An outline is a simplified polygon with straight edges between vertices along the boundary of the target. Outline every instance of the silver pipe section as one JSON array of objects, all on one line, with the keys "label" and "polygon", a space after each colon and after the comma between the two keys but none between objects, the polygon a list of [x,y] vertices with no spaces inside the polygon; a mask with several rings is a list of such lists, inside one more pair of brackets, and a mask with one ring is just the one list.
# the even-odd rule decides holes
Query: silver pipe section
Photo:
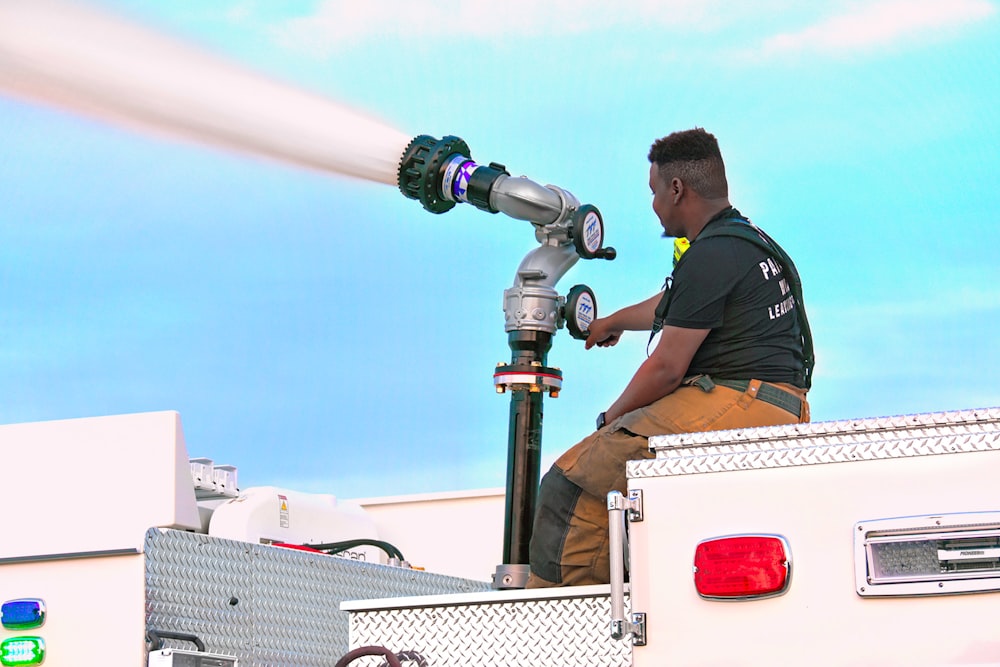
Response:
[{"label": "silver pipe section", "polygon": [[490,196],[491,205],[512,217],[533,222],[536,226],[536,238],[541,245],[527,254],[517,269],[513,286],[504,292],[505,331],[534,330],[555,334],[560,322],[560,311],[565,302],[555,289],[556,283],[573,267],[580,257],[569,237],[567,229],[558,225],[574,210],[579,207],[579,202],[572,194],[553,186],[542,186],[528,179],[502,176],[495,180]]},{"label": "silver pipe section", "polygon": [[501,174],[494,182],[489,197],[491,207],[513,218],[544,225],[560,222],[568,213],[567,199],[562,192],[550,186],[543,186],[522,176],[515,178]]},{"label": "silver pipe section", "polygon": [[564,304],[564,299],[557,293],[555,286],[559,279],[580,259],[572,244],[557,245],[543,245],[529,252],[518,267],[513,286],[504,291],[505,331],[524,330],[544,331],[555,335],[560,319],[560,309]]}]

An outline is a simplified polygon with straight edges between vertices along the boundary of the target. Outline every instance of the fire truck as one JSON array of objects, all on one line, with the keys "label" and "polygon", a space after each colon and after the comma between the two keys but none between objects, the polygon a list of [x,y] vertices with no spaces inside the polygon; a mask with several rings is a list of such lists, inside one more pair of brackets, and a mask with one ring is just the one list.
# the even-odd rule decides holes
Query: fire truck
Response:
[{"label": "fire truck", "polygon": [[628,463],[628,492],[608,497],[613,577],[609,585],[540,590],[504,589],[490,573],[503,517],[505,490],[351,500],[272,487],[238,488],[238,468],[189,455],[178,413],[158,412],[0,426],[5,465],[0,573],[0,665],[289,665],[333,665],[354,652],[357,664],[484,665],[755,665],[759,664],[1000,665],[1000,638],[994,626],[1000,585],[1000,508],[995,489],[1000,466],[1000,408],[993,408],[653,437],[654,458]]}]

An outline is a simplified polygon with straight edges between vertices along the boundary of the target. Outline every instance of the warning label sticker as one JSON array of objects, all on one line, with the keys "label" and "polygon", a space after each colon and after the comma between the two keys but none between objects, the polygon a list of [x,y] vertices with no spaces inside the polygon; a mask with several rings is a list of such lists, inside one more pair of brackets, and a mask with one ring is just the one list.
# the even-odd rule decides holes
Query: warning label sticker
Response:
[{"label": "warning label sticker", "polygon": [[279,526],[282,528],[289,528],[289,512],[287,496],[279,494],[278,496],[279,504]]}]

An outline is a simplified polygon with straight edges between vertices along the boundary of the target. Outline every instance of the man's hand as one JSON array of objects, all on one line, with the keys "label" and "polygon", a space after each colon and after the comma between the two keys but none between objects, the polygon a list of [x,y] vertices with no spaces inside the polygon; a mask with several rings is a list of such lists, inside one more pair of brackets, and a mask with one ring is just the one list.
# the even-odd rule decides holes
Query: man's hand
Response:
[{"label": "man's hand", "polygon": [[590,349],[596,345],[602,347],[614,346],[619,340],[624,330],[613,326],[609,318],[597,318],[591,322],[588,331],[588,337],[585,342],[585,349]]},{"label": "man's hand", "polygon": [[624,331],[649,331],[652,326],[656,308],[662,296],[661,292],[639,303],[621,309],[604,318],[597,318],[592,321],[588,330],[588,337],[585,343],[585,349],[590,349],[595,346],[604,347],[614,346],[618,342]]}]

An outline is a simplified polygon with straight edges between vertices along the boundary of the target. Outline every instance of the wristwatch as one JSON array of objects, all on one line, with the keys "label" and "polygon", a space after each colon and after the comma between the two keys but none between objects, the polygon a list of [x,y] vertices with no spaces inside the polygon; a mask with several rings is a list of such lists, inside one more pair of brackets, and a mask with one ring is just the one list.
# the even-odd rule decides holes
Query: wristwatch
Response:
[{"label": "wristwatch", "polygon": [[596,420],[596,429],[599,430],[606,425],[606,412],[601,412],[598,416]]}]

